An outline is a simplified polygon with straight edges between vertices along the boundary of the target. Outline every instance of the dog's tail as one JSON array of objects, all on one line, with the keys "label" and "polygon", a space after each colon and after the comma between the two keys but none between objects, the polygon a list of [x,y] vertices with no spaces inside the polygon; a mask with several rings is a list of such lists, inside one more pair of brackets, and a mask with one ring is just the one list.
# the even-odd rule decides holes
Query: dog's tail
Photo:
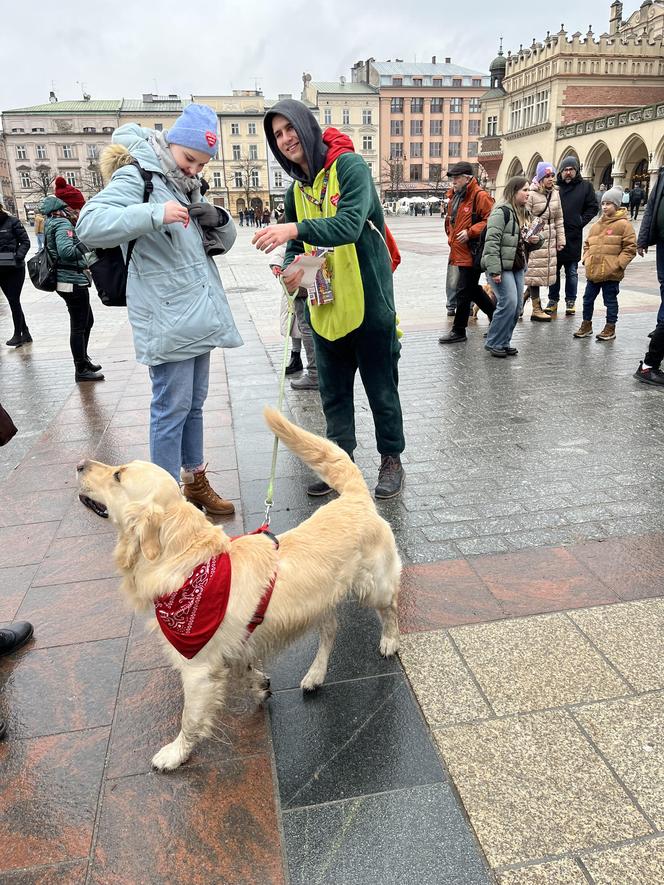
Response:
[{"label": "dog's tail", "polygon": [[264,417],[269,427],[284,444],[336,491],[340,493],[349,492],[369,495],[368,489],[360,470],[346,453],[335,444],[293,424],[274,408],[264,407]]}]

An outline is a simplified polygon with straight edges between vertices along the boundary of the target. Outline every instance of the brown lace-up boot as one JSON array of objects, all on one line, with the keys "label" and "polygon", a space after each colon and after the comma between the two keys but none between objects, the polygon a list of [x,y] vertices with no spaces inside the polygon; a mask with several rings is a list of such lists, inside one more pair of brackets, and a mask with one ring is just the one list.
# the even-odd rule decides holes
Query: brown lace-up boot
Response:
[{"label": "brown lace-up boot", "polygon": [[188,501],[198,507],[205,510],[208,514],[226,516],[234,514],[235,510],[233,503],[224,499],[213,490],[207,478],[205,470],[196,473],[182,470],[181,475],[183,486],[183,494]]}]

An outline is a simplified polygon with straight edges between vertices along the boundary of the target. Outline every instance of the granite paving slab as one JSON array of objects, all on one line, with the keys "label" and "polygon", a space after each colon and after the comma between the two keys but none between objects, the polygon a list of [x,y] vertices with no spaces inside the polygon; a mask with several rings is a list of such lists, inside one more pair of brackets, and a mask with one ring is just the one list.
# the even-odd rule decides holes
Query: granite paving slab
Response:
[{"label": "granite paving slab", "polygon": [[664,837],[660,836],[654,839],[643,840],[636,844],[591,854],[583,857],[584,865],[592,877],[593,885],[660,885],[664,868]]},{"label": "granite paving slab", "polygon": [[536,864],[519,869],[502,872],[498,877],[498,885],[588,885],[588,879],[576,861],[569,859],[542,864]]}]

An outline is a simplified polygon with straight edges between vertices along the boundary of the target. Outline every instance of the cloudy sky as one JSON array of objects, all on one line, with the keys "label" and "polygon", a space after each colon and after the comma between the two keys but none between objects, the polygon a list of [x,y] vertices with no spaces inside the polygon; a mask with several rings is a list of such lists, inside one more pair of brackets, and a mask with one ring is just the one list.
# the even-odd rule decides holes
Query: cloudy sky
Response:
[{"label": "cloudy sky", "polygon": [[[449,56],[454,63],[485,72],[496,51],[502,33],[506,51],[544,38],[548,29],[555,33],[563,22],[568,32],[585,32],[591,23],[596,36],[608,29],[610,0],[560,0],[556,4],[520,3],[512,7],[494,0],[449,3],[432,0],[336,0],[326,3],[300,0],[219,0],[210,3],[179,0],[134,0],[128,3],[93,0],[60,0],[53,4],[31,0],[13,4],[0,0],[0,46],[3,54],[0,81],[0,110],[46,102],[52,88],[60,100],[80,99],[83,88],[95,98],[139,98],[143,92],[190,94],[228,94],[231,89],[260,88],[268,98],[287,91],[299,98],[304,70],[311,73],[314,80],[336,80],[340,74],[349,78],[352,63],[368,57],[424,61]],[[626,1],[625,16],[638,8],[639,3]]]}]

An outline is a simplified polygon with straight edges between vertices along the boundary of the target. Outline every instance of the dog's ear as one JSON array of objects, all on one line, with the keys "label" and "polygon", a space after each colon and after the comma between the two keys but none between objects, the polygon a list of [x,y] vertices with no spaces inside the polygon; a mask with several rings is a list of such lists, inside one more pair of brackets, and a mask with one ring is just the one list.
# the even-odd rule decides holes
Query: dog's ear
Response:
[{"label": "dog's ear", "polygon": [[140,552],[148,561],[155,561],[161,553],[160,532],[164,514],[163,508],[153,504],[145,505],[138,502],[134,502],[126,506],[122,520],[122,532],[116,550],[116,560],[119,567],[125,570],[132,568],[136,561]]}]

